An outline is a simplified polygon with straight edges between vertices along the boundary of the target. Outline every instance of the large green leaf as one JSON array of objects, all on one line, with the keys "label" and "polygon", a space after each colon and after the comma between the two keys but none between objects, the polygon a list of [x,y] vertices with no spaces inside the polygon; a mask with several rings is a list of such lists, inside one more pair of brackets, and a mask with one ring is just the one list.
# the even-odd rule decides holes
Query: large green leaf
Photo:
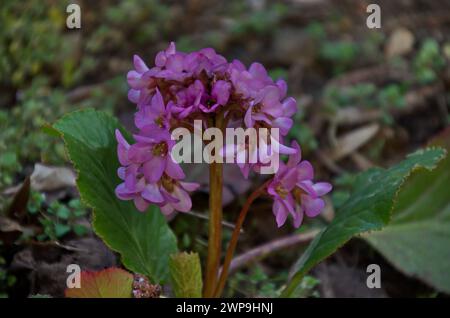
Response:
[{"label": "large green leaf", "polygon": [[[428,172],[421,170],[414,171],[399,193],[393,212],[392,222],[381,231],[370,233],[363,237],[374,247],[380,251],[396,268],[408,275],[419,278],[441,291],[450,293],[450,188],[450,156],[446,156],[432,172]],[[450,139],[448,134],[441,137],[446,144],[439,143],[450,150]]]},{"label": "large green leaf", "polygon": [[198,253],[188,253],[184,252],[182,253],[172,255],[169,263],[172,286],[176,297],[181,298],[200,298],[202,294],[202,287],[203,287],[200,261]]},{"label": "large green leaf", "polygon": [[295,266],[295,273],[282,294],[284,298],[292,295],[306,273],[314,266],[330,255],[354,236],[371,231],[380,230],[389,223],[397,193],[403,184],[413,171],[422,170],[432,170],[445,155],[445,150],[441,148],[427,148],[410,155],[400,163],[387,170],[379,168],[369,170],[358,177],[355,183],[355,190],[347,201],[338,209],[335,219],[312,241]]},{"label": "large green leaf", "polygon": [[102,238],[109,247],[121,254],[123,264],[132,271],[146,275],[154,282],[159,283],[165,280],[168,276],[168,267],[169,255],[177,251],[175,236],[169,228],[164,217],[156,206],[151,206],[146,213],[141,213],[136,210],[131,201],[121,201],[115,196],[114,189],[121,182],[117,175],[119,164],[116,152],[115,128],[120,129],[124,135],[129,138],[128,134],[113,117],[105,113],[90,109],[69,113],[52,126],[63,136],[69,156],[78,173],[77,184],[82,200],[92,207],[94,216],[93,224],[95,232]]}]

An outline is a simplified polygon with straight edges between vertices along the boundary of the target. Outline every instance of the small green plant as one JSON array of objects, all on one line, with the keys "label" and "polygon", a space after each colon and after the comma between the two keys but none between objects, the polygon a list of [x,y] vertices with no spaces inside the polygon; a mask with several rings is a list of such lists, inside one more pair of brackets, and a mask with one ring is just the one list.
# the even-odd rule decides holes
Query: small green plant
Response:
[{"label": "small green plant", "polygon": [[238,35],[253,33],[260,34],[264,34],[273,30],[275,26],[287,12],[287,8],[284,4],[276,3],[266,8],[259,10],[251,10],[247,17],[237,20],[231,32]]},{"label": "small green plant", "polygon": [[261,266],[254,266],[247,273],[239,272],[230,280],[230,286],[228,292],[231,296],[237,294],[247,297],[279,297],[281,286],[286,279],[287,274],[284,272],[279,273],[277,277],[271,278],[265,273]]},{"label": "small green plant", "polygon": [[0,256],[0,298],[7,298],[6,289],[12,287],[16,282],[16,277],[13,275],[9,274],[7,270],[3,268],[6,262],[4,258]]},{"label": "small green plant", "polygon": [[28,212],[32,215],[37,215],[40,223],[43,229],[42,233],[38,234],[36,238],[40,241],[57,240],[72,232],[79,236],[85,235],[88,231],[87,227],[76,222],[86,216],[88,212],[79,199],[72,199],[66,205],[58,201],[54,201],[46,207],[45,204],[45,195],[38,192],[32,192],[30,200],[28,204]]},{"label": "small green plant", "polygon": [[438,74],[442,69],[445,65],[445,59],[440,52],[440,48],[439,44],[436,40],[432,39],[427,39],[422,45],[419,51],[415,57],[413,61],[413,68],[418,81],[424,84],[429,83],[434,81],[438,78]]}]

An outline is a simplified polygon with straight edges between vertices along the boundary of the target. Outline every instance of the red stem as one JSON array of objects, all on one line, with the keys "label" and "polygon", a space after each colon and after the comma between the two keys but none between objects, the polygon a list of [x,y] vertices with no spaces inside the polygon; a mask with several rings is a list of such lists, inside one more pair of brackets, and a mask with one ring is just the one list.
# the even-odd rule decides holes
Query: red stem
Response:
[{"label": "red stem", "polygon": [[223,265],[218,284],[216,288],[213,297],[220,297],[223,291],[228,275],[229,267],[233,257],[237,244],[240,232],[245,219],[249,209],[254,200],[264,193],[268,182],[267,182],[253,192],[248,198],[240,212],[233,231],[232,236],[229,243]]}]

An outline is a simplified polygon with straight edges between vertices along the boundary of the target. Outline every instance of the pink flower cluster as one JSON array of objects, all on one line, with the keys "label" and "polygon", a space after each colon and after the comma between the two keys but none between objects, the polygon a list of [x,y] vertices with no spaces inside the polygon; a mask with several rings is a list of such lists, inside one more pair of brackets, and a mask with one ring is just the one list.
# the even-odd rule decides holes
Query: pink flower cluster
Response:
[{"label": "pink flower cluster", "polygon": [[[282,146],[282,138],[287,135],[293,124],[292,117],[297,109],[295,98],[287,97],[287,86],[284,80],[273,81],[262,64],[254,63],[247,69],[238,59],[230,62],[210,48],[203,49],[192,53],[176,52],[175,44],[171,43],[167,49],[158,53],[154,62],[155,67],[149,68],[139,56],[134,56],[134,69],[128,73],[127,78],[130,89],[128,94],[129,100],[136,104],[135,124],[139,131],[134,137],[135,143],[130,145],[118,130],[116,134],[120,166],[118,174],[123,181],[116,189],[117,196],[124,200],[133,200],[138,210],[145,211],[150,203],[161,207],[162,212],[167,215],[175,211],[185,212],[190,210],[192,203],[188,192],[193,191],[197,188],[198,184],[183,182],[185,176],[180,166],[172,160],[170,154],[175,142],[170,137],[170,131],[181,126],[192,130],[194,120],[202,120],[205,127],[209,126],[218,113],[223,117],[228,126],[240,126],[258,128],[279,128],[280,140],[271,140],[280,144],[279,153],[292,155],[290,161],[278,171],[268,190],[275,200],[274,207],[278,225],[281,226],[289,213],[293,216],[295,225],[300,225],[303,210],[309,216],[317,215],[323,207],[323,200],[319,197],[329,191],[331,186],[320,183],[312,184],[312,168],[309,163],[300,161],[298,144],[293,147]],[[245,177],[252,171],[258,172],[262,164],[256,163],[239,165]]]},{"label": "pink flower cluster", "polygon": [[282,164],[275,176],[268,186],[268,194],[274,198],[273,208],[273,212],[276,218],[277,225],[280,227],[284,224],[288,216],[291,215],[293,219],[295,227],[300,227],[305,213],[309,217],[315,217],[322,211],[325,206],[325,201],[320,197],[331,191],[332,187],[330,183],[324,182],[313,183],[314,172],[311,164],[307,161],[301,161],[301,149],[297,142],[293,141],[292,145],[298,152],[290,156],[287,164]]}]

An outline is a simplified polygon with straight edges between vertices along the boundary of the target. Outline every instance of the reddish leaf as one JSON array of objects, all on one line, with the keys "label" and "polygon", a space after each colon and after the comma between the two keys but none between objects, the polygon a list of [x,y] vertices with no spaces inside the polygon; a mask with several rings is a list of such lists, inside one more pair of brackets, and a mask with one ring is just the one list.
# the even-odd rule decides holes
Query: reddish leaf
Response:
[{"label": "reddish leaf", "polygon": [[132,292],[133,275],[127,271],[117,268],[110,268],[97,272],[86,271],[81,273],[81,288],[67,288],[64,295],[69,298],[131,298]]}]

